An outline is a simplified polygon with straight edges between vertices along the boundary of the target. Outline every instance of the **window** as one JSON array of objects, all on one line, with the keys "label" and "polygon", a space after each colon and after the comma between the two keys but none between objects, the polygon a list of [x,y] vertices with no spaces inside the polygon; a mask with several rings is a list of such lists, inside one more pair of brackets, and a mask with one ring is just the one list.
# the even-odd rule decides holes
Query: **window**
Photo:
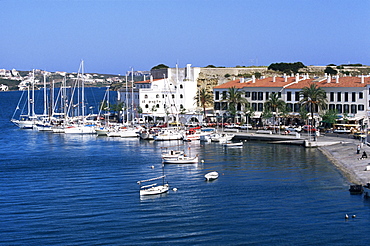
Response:
[{"label": "window", "polygon": [[299,101],[300,99],[300,93],[299,92],[295,92],[295,101]]},{"label": "window", "polygon": [[227,99],[227,93],[228,92],[224,91],[222,93],[222,99],[225,100]]},{"label": "window", "polygon": [[258,100],[263,100],[263,92],[258,92]]},{"label": "window", "polygon": [[219,100],[219,91],[216,91],[215,94],[215,100]]},{"label": "window", "polygon": [[269,98],[269,92],[265,92],[265,97],[267,101]]},{"label": "window", "polygon": [[352,104],[351,107],[351,113],[356,114],[357,112],[357,105],[356,104]]},{"label": "window", "polygon": [[257,103],[252,103],[252,105],[253,111],[257,111]]},{"label": "window", "polygon": [[159,104],[157,104],[156,107],[159,108]]},{"label": "window", "polygon": [[344,104],[343,107],[343,113],[349,113],[349,105],[348,104]]},{"label": "window", "polygon": [[182,93],[181,95],[180,93],[180,99],[184,98],[183,97]]},{"label": "window", "polygon": [[287,94],[287,101],[291,101],[292,99],[292,92],[288,91]]},{"label": "window", "polygon": [[338,114],[339,114],[343,113],[342,108],[342,104],[337,104],[337,106],[336,106]]},{"label": "window", "polygon": [[228,106],[227,102],[222,102],[221,105],[222,109],[221,107],[222,110],[227,110]]},{"label": "window", "polygon": [[278,98],[279,98],[283,97],[281,96],[281,92],[278,92]]},{"label": "window", "polygon": [[341,92],[338,92],[337,95],[337,101],[340,102],[341,102]]},{"label": "window", "polygon": [[263,109],[263,103],[258,103],[258,111],[261,111],[262,113]]},{"label": "window", "polygon": [[334,92],[330,92],[330,101],[333,102],[334,100]]},{"label": "window", "polygon": [[159,94],[158,95],[157,93],[156,98],[159,98]]},{"label": "window", "polygon": [[237,110],[240,111],[241,111],[241,103],[238,103],[237,106]]},{"label": "window", "polygon": [[363,104],[359,104],[358,107],[358,111],[364,111],[364,105]]},{"label": "window", "polygon": [[183,89],[183,85],[181,83],[179,87],[181,89]]},{"label": "window", "polygon": [[298,103],[294,104],[294,112],[300,112],[300,105],[301,104]]},{"label": "window", "polygon": [[144,98],[147,99],[148,97],[147,93],[146,95],[145,93]]},{"label": "window", "polygon": [[252,92],[252,100],[257,100],[257,92]]},{"label": "window", "polygon": [[335,104],[329,104],[329,110],[335,110]]},{"label": "window", "polygon": [[245,93],[245,97],[249,97],[248,98],[250,97],[250,92],[248,91],[246,92]]},{"label": "window", "polygon": [[214,105],[214,109],[216,110],[220,110],[220,102],[215,102]]},{"label": "window", "polygon": [[286,108],[288,112],[292,112],[293,106],[293,104],[291,103],[287,103],[286,106]]},{"label": "window", "polygon": [[363,92],[359,92],[359,99],[363,99]]},{"label": "window", "polygon": [[356,92],[352,92],[352,102],[356,102]]},{"label": "window", "polygon": [[174,93],[173,95],[172,93],[172,99],[176,98],[175,97]]},{"label": "window", "polygon": [[149,108],[149,105],[147,104],[146,103],[145,108]]},{"label": "window", "polygon": [[348,92],[345,92],[344,95],[344,101],[347,102],[348,102],[349,98]]}]

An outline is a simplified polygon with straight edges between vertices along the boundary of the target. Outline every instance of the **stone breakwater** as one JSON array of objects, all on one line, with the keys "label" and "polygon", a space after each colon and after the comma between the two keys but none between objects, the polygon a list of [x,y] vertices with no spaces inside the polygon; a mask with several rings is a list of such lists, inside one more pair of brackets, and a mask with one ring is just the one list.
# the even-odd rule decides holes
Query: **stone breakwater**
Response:
[{"label": "stone breakwater", "polygon": [[368,154],[370,154],[370,146],[363,145],[361,149],[360,154],[357,154],[357,146],[361,143],[357,140],[351,140],[347,139],[342,142],[338,144],[323,146],[319,147],[319,148],[343,174],[351,183],[364,185],[370,182],[370,171],[366,171],[367,167],[370,162],[370,157],[362,159],[361,157],[364,150]]}]

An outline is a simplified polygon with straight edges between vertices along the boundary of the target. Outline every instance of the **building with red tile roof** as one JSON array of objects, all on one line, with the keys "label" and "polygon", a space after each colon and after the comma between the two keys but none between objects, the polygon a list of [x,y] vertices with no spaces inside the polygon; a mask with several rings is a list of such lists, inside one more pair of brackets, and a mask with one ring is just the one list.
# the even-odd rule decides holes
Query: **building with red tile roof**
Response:
[{"label": "building with red tile roof", "polygon": [[[248,79],[237,79],[214,87],[214,108],[217,115],[226,115],[227,111],[227,100],[224,100],[227,94],[228,89],[234,87],[243,92],[244,97],[248,100],[255,112],[256,118],[260,117],[263,111],[265,102],[268,100],[271,93],[278,93],[279,97],[287,103],[287,108],[291,115],[298,115],[301,105],[299,102],[301,98],[300,92],[304,87],[308,87],[313,83],[325,91],[327,98],[327,109],[337,110],[338,114],[343,115],[347,115],[348,119],[362,120],[362,124],[367,124],[367,113],[370,109],[370,98],[369,94],[370,82],[370,77],[366,76],[350,77],[328,76],[311,78],[307,75],[295,75],[297,76],[270,77],[257,79],[253,77]],[[243,114],[243,106],[239,104],[239,119]]]}]

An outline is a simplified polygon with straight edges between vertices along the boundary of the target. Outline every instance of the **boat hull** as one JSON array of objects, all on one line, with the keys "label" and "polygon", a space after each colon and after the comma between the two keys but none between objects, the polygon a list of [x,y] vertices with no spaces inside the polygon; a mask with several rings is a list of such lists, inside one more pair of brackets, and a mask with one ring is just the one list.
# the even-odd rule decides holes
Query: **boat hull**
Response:
[{"label": "boat hull", "polygon": [[140,194],[141,196],[154,195],[162,194],[168,192],[169,188],[169,186],[168,184],[164,184],[164,185],[155,186],[147,189],[144,189],[140,190]]},{"label": "boat hull", "polygon": [[195,164],[199,162],[199,160],[197,156],[195,157],[190,157],[178,156],[180,157],[168,158],[163,158],[163,163],[166,164]]},{"label": "boat hull", "polygon": [[205,175],[205,177],[207,181],[211,181],[217,179],[219,175],[217,172],[213,171],[214,172],[210,172]]}]

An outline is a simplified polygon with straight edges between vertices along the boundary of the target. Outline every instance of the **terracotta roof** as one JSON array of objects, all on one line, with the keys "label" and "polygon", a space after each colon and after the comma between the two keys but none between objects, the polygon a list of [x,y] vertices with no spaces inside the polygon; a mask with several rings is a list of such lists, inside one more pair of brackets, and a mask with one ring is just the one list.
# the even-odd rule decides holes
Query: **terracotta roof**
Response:
[{"label": "terracotta roof", "polygon": [[163,80],[161,79],[152,79],[154,80],[149,80],[141,81],[133,82],[136,84],[141,84],[150,83],[154,81]]},{"label": "terracotta roof", "polygon": [[287,78],[287,82],[284,81],[286,80],[282,77],[275,77],[275,82],[273,82],[273,77],[266,77],[268,78],[260,79],[256,79],[254,84],[251,79],[240,82],[240,79],[235,80],[227,82],[221,85],[214,87],[216,89],[221,89],[230,88],[234,86],[239,89],[247,87],[282,87],[291,83],[295,81],[296,79],[295,77],[291,77]]},{"label": "terracotta roof", "polygon": [[310,79],[302,81],[296,84],[292,84],[286,88],[293,89],[301,89],[304,87],[308,86],[312,83],[314,83],[318,85],[318,87],[327,88],[338,87],[336,88],[347,87],[366,87],[366,85],[370,84],[370,77],[364,77],[363,79],[364,83],[361,82],[363,78],[359,77],[340,77],[338,83],[336,82],[336,78],[331,78],[331,79],[330,83],[327,82],[327,78],[317,79]]},{"label": "terracotta roof", "polygon": [[296,81],[296,77],[288,77],[286,83],[284,77],[275,77],[275,82],[273,82],[273,77],[270,77],[262,79],[256,79],[255,83],[250,79],[243,82],[239,79],[228,82],[214,87],[214,89],[225,89],[235,87],[239,89],[251,87],[282,87],[287,86],[284,88],[295,89],[301,89],[308,86],[312,83],[316,83],[320,87],[364,87],[368,84],[370,84],[370,77],[364,77],[363,79],[364,83],[361,82],[363,78],[359,77],[339,77],[339,83],[336,83],[336,78],[331,78],[330,84],[327,82],[327,78],[323,78],[315,79],[311,78],[309,79],[305,79],[301,76],[298,83],[292,83]]}]

